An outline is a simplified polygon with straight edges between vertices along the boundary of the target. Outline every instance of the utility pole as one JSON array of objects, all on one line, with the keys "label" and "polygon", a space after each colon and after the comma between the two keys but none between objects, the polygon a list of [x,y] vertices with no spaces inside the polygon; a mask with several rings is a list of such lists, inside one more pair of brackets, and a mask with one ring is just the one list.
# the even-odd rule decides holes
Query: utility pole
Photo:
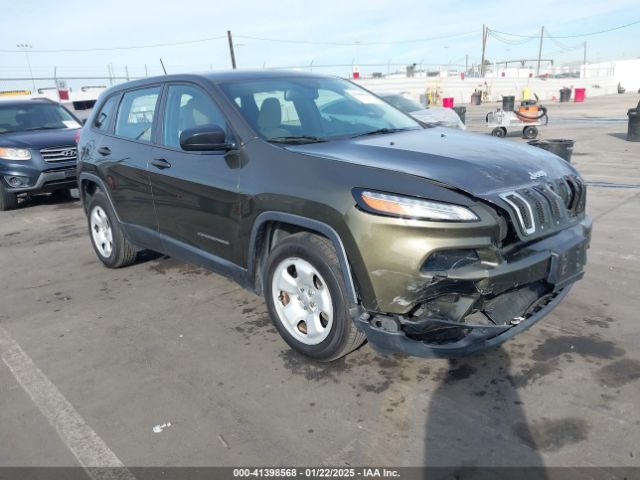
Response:
[{"label": "utility pole", "polygon": [[540,68],[542,49],[543,43],[544,29],[544,25],[541,29],[540,41],[539,48],[539,52],[538,59],[537,63],[536,76],[539,76],[540,72]]},{"label": "utility pole", "polygon": [[585,40],[583,47],[584,47],[583,56],[583,63],[585,66],[586,68],[587,60],[587,43]]},{"label": "utility pole", "polygon": [[486,45],[489,28],[487,27],[483,24],[482,45],[482,52],[480,70],[480,75],[483,79],[484,78],[485,72],[485,59]]},{"label": "utility pole", "polygon": [[144,64],[145,73],[145,77],[148,77],[148,71],[147,64]]},{"label": "utility pole", "polygon": [[129,66],[125,65],[125,72],[127,81],[131,80],[130,79],[128,67]]},{"label": "utility pole", "polygon": [[233,70],[234,69],[236,69],[236,61],[235,57],[234,48],[231,31],[229,29],[227,32],[229,47],[231,62]]},{"label": "utility pole", "polygon": [[465,76],[468,72],[468,54],[466,54],[465,57]]}]

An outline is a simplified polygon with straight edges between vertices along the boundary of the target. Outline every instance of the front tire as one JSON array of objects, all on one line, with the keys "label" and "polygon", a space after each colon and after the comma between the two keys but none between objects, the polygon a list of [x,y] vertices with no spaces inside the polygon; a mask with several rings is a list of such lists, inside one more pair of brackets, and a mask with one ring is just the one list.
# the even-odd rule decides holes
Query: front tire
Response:
[{"label": "front tire", "polygon": [[0,211],[6,211],[11,210],[17,208],[18,202],[17,196],[15,193],[7,191],[5,186],[0,183]]},{"label": "front tire", "polygon": [[94,250],[104,265],[110,268],[119,268],[129,265],[135,261],[137,250],[128,242],[105,194],[98,190],[91,198],[87,211],[90,236]]},{"label": "front tire", "polygon": [[271,251],[267,260],[265,297],[272,321],[283,339],[295,350],[311,358],[322,361],[331,361],[339,358],[358,348],[366,339],[365,335],[356,329],[348,311],[348,296],[337,256],[332,244],[326,238],[310,233],[299,233],[286,238]]}]

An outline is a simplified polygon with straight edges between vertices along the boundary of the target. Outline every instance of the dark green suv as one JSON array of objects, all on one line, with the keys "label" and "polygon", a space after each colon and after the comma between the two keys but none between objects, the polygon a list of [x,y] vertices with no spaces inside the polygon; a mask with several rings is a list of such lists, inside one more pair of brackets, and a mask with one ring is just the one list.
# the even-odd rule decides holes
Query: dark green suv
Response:
[{"label": "dark green suv", "polygon": [[340,78],[290,72],[238,71],[204,75],[171,75],[122,84],[105,91],[81,134],[79,145],[79,180],[93,245],[99,259],[110,268],[132,264],[139,249],[148,249],[189,261],[221,273],[265,297],[274,324],[290,347],[319,360],[333,360],[360,346],[366,339],[378,352],[447,357],[469,354],[497,345],[536,322],[551,311],[583,275],[592,222],[585,213],[586,186],[575,169],[568,163],[544,150],[451,129],[432,127],[419,123],[361,87]]}]

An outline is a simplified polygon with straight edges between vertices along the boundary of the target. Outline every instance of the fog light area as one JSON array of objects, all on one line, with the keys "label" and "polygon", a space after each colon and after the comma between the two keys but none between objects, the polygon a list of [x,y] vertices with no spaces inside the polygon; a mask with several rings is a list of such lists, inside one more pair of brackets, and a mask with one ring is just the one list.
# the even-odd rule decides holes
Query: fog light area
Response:
[{"label": "fog light area", "polygon": [[28,177],[20,176],[4,176],[5,180],[11,187],[15,188],[28,186],[29,184],[29,179]]}]

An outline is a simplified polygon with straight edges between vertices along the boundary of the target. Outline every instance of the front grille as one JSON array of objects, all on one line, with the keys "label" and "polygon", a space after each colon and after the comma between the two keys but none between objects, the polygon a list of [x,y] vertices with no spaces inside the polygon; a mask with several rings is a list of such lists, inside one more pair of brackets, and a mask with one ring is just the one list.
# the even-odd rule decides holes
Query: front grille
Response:
[{"label": "front grille", "polygon": [[77,159],[77,150],[75,146],[71,145],[69,146],[51,147],[40,150],[40,153],[44,160],[49,163],[63,162],[74,161]]},{"label": "front grille", "polygon": [[531,234],[535,232],[536,228],[532,209],[528,202],[517,192],[510,192],[501,196],[512,207],[516,214],[520,226],[526,234]]},{"label": "front grille", "polygon": [[575,176],[568,176],[549,183],[504,193],[500,195],[510,206],[517,224],[525,235],[531,235],[537,232],[548,230],[562,224],[564,220],[584,212],[586,201],[586,187],[581,179]]}]

